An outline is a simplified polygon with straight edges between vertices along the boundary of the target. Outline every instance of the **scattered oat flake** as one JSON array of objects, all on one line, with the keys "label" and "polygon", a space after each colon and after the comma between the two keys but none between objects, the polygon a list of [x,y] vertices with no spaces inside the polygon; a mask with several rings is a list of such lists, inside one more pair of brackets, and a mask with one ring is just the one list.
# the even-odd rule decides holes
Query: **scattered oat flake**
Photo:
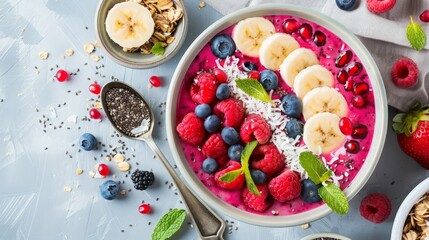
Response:
[{"label": "scattered oat flake", "polygon": [[93,106],[94,108],[98,109],[102,109],[102,105],[101,102],[97,101],[96,101]]},{"label": "scattered oat flake", "polygon": [[70,49],[67,49],[65,52],[66,55],[68,56],[72,56],[74,54],[74,50]]},{"label": "scattered oat flake", "polygon": [[101,58],[97,55],[91,55],[90,59],[91,57],[91,61],[92,59],[94,62],[98,62],[100,59]]},{"label": "scattered oat flake", "polygon": [[46,60],[48,58],[49,54],[47,51],[43,51],[39,52],[39,58],[42,60]]},{"label": "scattered oat flake", "polygon": [[37,75],[40,74],[40,70],[39,69],[35,69],[35,71]]},{"label": "scattered oat flake", "polygon": [[122,154],[116,154],[113,158],[113,160],[117,163],[124,162],[125,158]]},{"label": "scattered oat flake", "polygon": [[307,229],[311,226],[310,225],[309,223],[305,223],[307,224],[302,224],[301,227],[303,229]]},{"label": "scattered oat flake", "polygon": [[89,177],[92,178],[96,177],[95,176],[95,173],[92,171],[89,172]]},{"label": "scattered oat flake", "polygon": [[68,117],[67,120],[68,123],[76,124],[77,122],[77,115],[72,115]]},{"label": "scattered oat flake", "polygon": [[76,171],[75,171],[77,175],[81,175],[83,172],[84,171],[80,168],[77,168]]},{"label": "scattered oat flake", "polygon": [[110,156],[106,156],[106,161],[111,161],[111,157]]},{"label": "scattered oat flake", "polygon": [[130,170],[131,166],[128,162],[119,162],[118,164],[117,162],[117,167],[119,171],[124,172],[128,172],[126,171]]},{"label": "scattered oat flake", "polygon": [[150,89],[154,87],[153,86],[150,82],[148,85],[149,90]]},{"label": "scattered oat flake", "polygon": [[123,196],[126,195],[126,191],[124,190],[125,189],[121,190],[120,194]]},{"label": "scattered oat flake", "polygon": [[199,4],[199,8],[204,8],[206,4],[204,1],[200,1]]},{"label": "scattered oat flake", "polygon": [[72,190],[72,188],[68,186],[65,186],[64,189],[65,192],[71,192]]},{"label": "scattered oat flake", "polygon": [[95,39],[94,44],[96,47],[100,47],[101,46],[98,40],[96,40]]},{"label": "scattered oat flake", "polygon": [[83,48],[86,53],[91,54],[94,50],[95,48],[93,44],[91,43],[85,43],[83,47]]}]

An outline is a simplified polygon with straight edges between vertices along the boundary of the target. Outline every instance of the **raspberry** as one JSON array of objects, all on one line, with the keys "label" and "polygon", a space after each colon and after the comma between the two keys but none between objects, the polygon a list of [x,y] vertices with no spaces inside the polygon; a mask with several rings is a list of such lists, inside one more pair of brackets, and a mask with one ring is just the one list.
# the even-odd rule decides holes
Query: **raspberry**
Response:
[{"label": "raspberry", "polygon": [[267,143],[271,136],[271,132],[270,127],[266,121],[260,116],[255,114],[249,114],[245,119],[240,129],[240,136],[242,140],[246,143],[250,142],[256,139],[257,140],[259,144],[263,144]]},{"label": "raspberry", "polygon": [[223,126],[227,127],[238,128],[240,125],[243,119],[244,115],[244,111],[242,103],[240,101],[233,98],[229,98],[227,99],[222,101],[216,104],[214,108],[214,113],[221,119],[223,119]]},{"label": "raspberry", "polygon": [[391,79],[394,84],[399,87],[403,88],[407,88],[411,87],[415,85],[418,79],[418,77],[419,71],[416,63],[412,60],[408,58],[404,57],[402,57],[396,61],[392,67],[391,72]]},{"label": "raspberry", "polygon": [[301,190],[301,186],[299,178],[295,173],[290,170],[285,170],[283,173],[276,177],[271,180],[268,187],[271,194],[277,201],[281,202],[285,202],[296,198],[300,196]]},{"label": "raspberry", "polygon": [[224,164],[228,159],[228,146],[223,140],[220,133],[215,133],[209,137],[202,147],[202,153],[207,157],[216,159],[219,164]]},{"label": "raspberry", "polygon": [[386,220],[389,216],[391,212],[391,205],[390,201],[386,195],[378,193],[372,193],[374,194],[370,194],[363,199],[360,206],[360,215],[369,221],[376,223],[380,223]]},{"label": "raspberry", "polygon": [[181,139],[191,144],[196,145],[200,144],[204,138],[205,132],[204,128],[203,121],[196,116],[195,113],[191,112],[186,115],[185,116],[181,122],[177,125],[176,129]]},{"label": "raspberry", "polygon": [[190,94],[193,101],[199,104],[207,103],[208,104],[212,102],[215,99],[216,95],[216,91],[218,83],[216,79],[214,74],[210,73],[201,73],[196,77],[197,81],[197,82],[192,84],[190,90]]},{"label": "raspberry", "polygon": [[215,181],[218,186],[225,189],[234,190],[238,190],[242,188],[244,184],[245,180],[244,174],[243,173],[238,176],[235,180],[229,183],[223,182],[222,182],[218,179],[225,174],[231,171],[236,170],[241,168],[241,164],[235,161],[232,160],[227,163],[225,168],[219,171],[215,174]]},{"label": "raspberry", "polygon": [[253,151],[251,159],[252,160],[251,164],[252,168],[260,170],[267,174],[272,174],[279,171],[284,168],[285,162],[285,157],[279,151],[276,146],[272,143],[265,145],[260,145]]},{"label": "raspberry", "polygon": [[273,203],[273,199],[272,198],[269,194],[268,188],[266,184],[262,184],[264,185],[257,185],[258,190],[261,194],[259,196],[254,194],[249,191],[247,187],[243,188],[242,193],[242,199],[244,204],[250,208],[256,211],[262,212],[266,210]]},{"label": "raspberry", "polygon": [[370,12],[375,13],[377,14],[386,12],[392,9],[394,6],[396,2],[396,0],[367,0],[367,7]]}]

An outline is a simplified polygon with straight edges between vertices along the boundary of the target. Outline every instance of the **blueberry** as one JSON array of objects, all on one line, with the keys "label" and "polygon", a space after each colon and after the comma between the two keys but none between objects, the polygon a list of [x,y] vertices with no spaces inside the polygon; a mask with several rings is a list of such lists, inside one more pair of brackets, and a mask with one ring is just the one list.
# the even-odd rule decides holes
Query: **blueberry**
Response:
[{"label": "blueberry", "polygon": [[208,117],[211,113],[211,107],[207,104],[202,104],[198,105],[195,109],[195,114],[200,118],[204,118]]},{"label": "blueberry", "polygon": [[79,142],[80,148],[86,151],[90,151],[96,148],[97,146],[97,141],[95,137],[91,134],[89,133],[85,133],[80,137]]},{"label": "blueberry", "polygon": [[312,203],[319,202],[321,199],[318,193],[318,187],[319,189],[320,185],[321,184],[317,185],[312,181],[309,179],[304,179],[301,183],[301,199],[306,202]]},{"label": "blueberry", "polygon": [[221,122],[219,118],[215,115],[211,115],[207,117],[204,122],[204,126],[207,131],[211,133],[216,131],[220,126]]},{"label": "blueberry", "polygon": [[112,180],[108,180],[103,183],[103,184],[99,186],[102,197],[107,200],[112,200],[118,197],[119,193],[119,183]]},{"label": "blueberry", "polygon": [[271,90],[276,88],[278,84],[278,77],[275,72],[274,72],[270,70],[264,70],[260,73],[260,77],[259,80],[266,91],[267,90]]},{"label": "blueberry", "polygon": [[240,138],[238,132],[233,128],[230,127],[226,127],[222,129],[221,134],[222,138],[227,144],[232,145],[236,144],[238,142]]},{"label": "blueberry", "polygon": [[241,145],[237,144],[229,147],[228,152],[228,157],[232,160],[239,161],[240,163],[241,158],[241,154],[243,150],[243,147]]},{"label": "blueberry", "polygon": [[229,86],[225,83],[221,83],[217,88],[216,92],[216,96],[219,100],[223,100],[229,98],[231,92]]},{"label": "blueberry", "polygon": [[261,184],[265,183],[265,182],[267,178],[266,174],[260,170],[256,170],[252,169],[251,171],[250,169],[251,176],[255,184]]},{"label": "blueberry", "polygon": [[211,173],[215,172],[218,167],[218,164],[216,160],[212,158],[207,158],[203,161],[202,166],[202,170],[207,173],[211,174]]},{"label": "blueberry", "polygon": [[217,57],[223,59],[224,59],[228,56],[232,56],[236,50],[236,46],[233,40],[230,36],[223,34],[219,35],[218,35],[212,40],[211,47],[212,53]]},{"label": "blueberry", "polygon": [[258,70],[258,69],[257,65],[251,62],[247,61],[242,64],[243,70],[247,72],[254,71]]},{"label": "blueberry", "polygon": [[349,11],[353,9],[356,2],[356,0],[336,0],[336,3],[339,8],[346,11]]},{"label": "blueberry", "polygon": [[302,136],[303,132],[304,123],[298,119],[292,118],[286,124],[286,129],[287,133],[290,138],[296,139],[297,136]]},{"label": "blueberry", "polygon": [[290,117],[298,117],[302,112],[302,105],[301,101],[296,95],[288,94],[281,99],[281,100],[283,108],[286,114]]}]

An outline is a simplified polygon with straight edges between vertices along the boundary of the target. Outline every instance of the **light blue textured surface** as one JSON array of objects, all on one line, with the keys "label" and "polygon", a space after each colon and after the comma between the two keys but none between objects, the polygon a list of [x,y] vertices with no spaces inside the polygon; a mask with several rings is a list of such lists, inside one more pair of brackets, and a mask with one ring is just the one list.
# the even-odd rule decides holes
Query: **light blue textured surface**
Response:
[{"label": "light blue textured surface", "polygon": [[[174,58],[161,66],[150,70],[132,70],[118,65],[108,58],[103,48],[97,48],[95,55],[105,56],[97,63],[93,62],[83,50],[83,43],[96,41],[93,20],[97,1],[57,0],[1,0],[0,6],[0,138],[0,239],[149,239],[156,222],[170,208],[183,207],[173,188],[168,188],[171,180],[159,161],[144,143],[111,136],[114,130],[105,118],[101,123],[93,121],[80,121],[87,113],[86,106],[94,96],[86,88],[95,80],[102,84],[110,80],[112,76],[133,85],[148,99],[160,124],[154,132],[154,138],[169,160],[173,162],[166,139],[164,116],[165,106],[159,104],[165,102],[169,81],[181,56],[190,44],[204,29],[222,16],[208,6],[202,9],[197,8],[199,1],[193,0],[185,1],[189,15],[189,31],[184,46]],[[375,172],[365,187],[350,203],[350,213],[345,216],[332,215],[312,223],[306,231],[300,227],[284,228],[268,228],[249,225],[224,216],[229,221],[225,239],[289,239],[294,240],[309,234],[319,232],[335,232],[357,239],[388,239],[395,212],[406,195],[412,188],[427,176],[427,172],[402,153],[398,146],[393,133],[389,128],[385,149]],[[105,162],[106,153],[101,150],[90,152],[78,152],[77,146],[72,146],[83,132],[91,132],[110,150],[109,145],[121,147],[117,140],[123,140],[128,148],[124,156],[131,158],[132,168],[152,169],[156,177],[156,184],[148,190],[141,192],[133,190],[120,200],[106,201],[100,197],[98,187],[104,180],[89,178],[88,173],[96,163]],[[378,225],[370,223],[361,217],[358,210],[361,199],[369,192],[381,192],[387,194],[393,202],[392,214],[386,222]],[[56,72],[56,66],[77,73],[70,81],[63,83],[48,81]],[[174,239],[199,239],[188,219]],[[142,199],[152,205],[153,213],[149,215],[140,215],[136,209]],[[116,169],[113,162],[107,162],[119,180],[125,180],[124,189],[132,188],[130,179]],[[152,74],[163,77],[163,87],[148,89],[148,79]],[[46,61],[39,60],[38,54],[43,49],[51,53]],[[74,114],[78,116],[77,124],[68,123],[67,118]],[[62,58],[66,49],[74,49],[75,55]],[[76,175],[74,170],[79,167],[85,171],[82,175]],[[63,192],[65,186],[73,187],[71,192]],[[57,116],[53,117],[50,107],[54,108]],[[390,108],[390,119],[395,112]],[[49,117],[45,129],[43,122]]]}]

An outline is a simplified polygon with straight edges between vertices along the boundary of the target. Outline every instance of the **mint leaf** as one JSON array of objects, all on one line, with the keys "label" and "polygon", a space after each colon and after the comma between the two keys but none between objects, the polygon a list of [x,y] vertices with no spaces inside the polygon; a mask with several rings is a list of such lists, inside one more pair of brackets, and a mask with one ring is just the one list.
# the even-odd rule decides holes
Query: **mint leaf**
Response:
[{"label": "mint leaf", "polygon": [[151,49],[151,53],[155,55],[158,55],[159,56],[164,54],[165,53],[165,49],[160,42],[156,42],[158,43],[155,43]]},{"label": "mint leaf", "polygon": [[338,187],[334,184],[329,182],[326,186],[321,186],[318,190],[319,195],[322,199],[335,213],[340,214],[345,214],[348,212],[349,208],[348,202],[346,197],[343,191]]},{"label": "mint leaf", "polygon": [[326,181],[326,176],[323,175],[328,172],[329,172],[322,163],[317,156],[312,153],[308,151],[309,152],[304,152],[300,154],[300,164],[308,174],[309,178],[316,184],[320,184],[322,182]]},{"label": "mint leaf", "polygon": [[407,27],[406,32],[407,39],[408,39],[412,47],[418,51],[419,51],[424,48],[424,47],[426,43],[426,35],[425,33],[419,24],[413,21],[412,17],[410,15],[410,23]]},{"label": "mint leaf", "polygon": [[332,171],[330,170],[326,171],[321,177],[321,182],[325,182],[326,181],[331,177],[332,173]]},{"label": "mint leaf", "polygon": [[254,98],[265,102],[272,103],[273,103],[270,97],[259,81],[254,80],[254,79],[249,78],[247,79],[239,79],[235,80],[236,86],[248,95]]},{"label": "mint leaf", "polygon": [[172,209],[162,217],[157,224],[152,235],[152,240],[164,240],[170,238],[173,234],[179,230],[186,216],[186,213],[184,209]]},{"label": "mint leaf", "polygon": [[[246,184],[250,192],[254,193],[252,194],[260,195],[260,193],[255,184],[252,177],[251,176],[249,168],[249,159],[253,151],[256,147],[258,143],[256,140],[255,141],[249,142],[242,151],[241,160],[242,169],[245,176]],[[252,80],[250,81],[254,81],[256,80]]]},{"label": "mint leaf", "polygon": [[228,183],[232,182],[240,176],[243,172],[242,168],[236,170],[234,170],[227,173],[223,175],[218,179],[222,182],[224,182]]}]

